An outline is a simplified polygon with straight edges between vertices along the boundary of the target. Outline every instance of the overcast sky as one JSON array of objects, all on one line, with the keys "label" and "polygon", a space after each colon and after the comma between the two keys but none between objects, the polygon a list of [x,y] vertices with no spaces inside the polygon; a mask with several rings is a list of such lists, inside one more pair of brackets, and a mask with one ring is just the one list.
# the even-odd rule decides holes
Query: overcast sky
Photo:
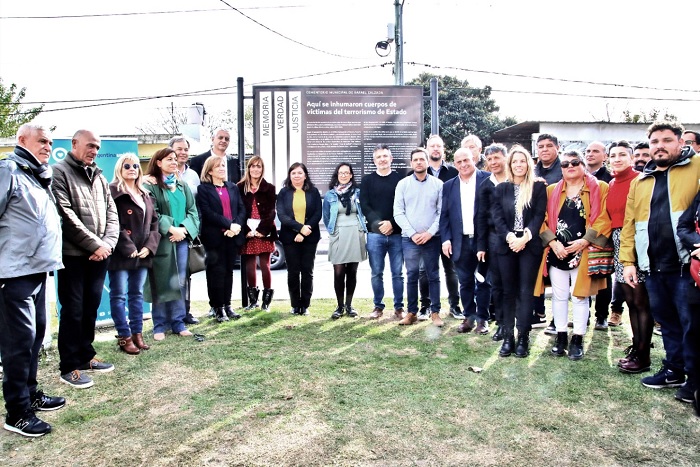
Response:
[{"label": "overcast sky", "polygon": [[[136,126],[153,119],[171,105],[184,108],[196,101],[204,103],[210,113],[235,108],[236,77],[242,76],[246,84],[315,85],[393,85],[391,66],[380,66],[393,60],[393,52],[383,59],[374,52],[376,42],[386,38],[386,23],[394,21],[393,0],[269,0],[227,1],[237,12],[219,0],[133,0],[107,1],[0,0],[0,75],[5,85],[13,82],[28,89],[25,102],[47,103],[39,122],[57,126],[56,137],[68,136],[83,126],[102,134],[134,134]],[[700,9],[699,1],[597,0],[583,1],[451,0],[406,0],[404,7],[405,74],[406,82],[422,72],[456,76],[480,87],[490,84],[502,116],[545,121],[621,121],[623,110],[667,109],[686,123],[700,123],[700,83],[697,63]],[[68,110],[50,110],[99,104],[106,98],[147,98],[136,102]],[[222,88],[225,94],[212,95],[208,90]],[[188,93],[187,97],[152,97]],[[166,13],[181,10],[209,10]]]}]

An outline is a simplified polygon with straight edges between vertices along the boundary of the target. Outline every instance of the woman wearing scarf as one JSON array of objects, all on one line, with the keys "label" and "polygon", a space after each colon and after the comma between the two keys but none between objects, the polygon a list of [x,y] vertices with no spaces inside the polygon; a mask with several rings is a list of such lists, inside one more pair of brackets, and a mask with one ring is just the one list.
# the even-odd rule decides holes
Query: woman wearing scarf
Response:
[{"label": "woman wearing scarf", "polygon": [[325,195],[323,207],[323,220],[329,234],[328,260],[334,265],[334,287],[338,306],[330,318],[337,319],[345,314],[353,318],[357,316],[357,312],[352,308],[352,302],[357,280],[357,271],[359,262],[367,259],[366,244],[366,227],[365,220],[360,207],[359,194],[352,168],[349,163],[340,163],[335,169],[329,186],[329,190]]},{"label": "woman wearing scarf", "polygon": [[[151,267],[154,255],[157,250],[161,236],[158,230],[158,217],[149,194],[142,186],[142,176],[138,156],[132,153],[126,153],[119,158],[115,166],[114,178],[109,187],[118,212],[120,224],[120,235],[108,267],[110,290],[110,303],[111,315],[116,329],[119,348],[128,354],[135,355],[150,348],[144,341],[142,336],[143,314],[143,289],[147,274],[147,269]],[[128,297],[128,323],[126,315]]]},{"label": "woman wearing scarf", "polygon": [[185,300],[187,293],[187,284],[188,241],[196,238],[199,232],[199,219],[193,196],[187,184],[177,179],[177,157],[173,148],[164,148],[155,153],[148,165],[148,173],[156,183],[143,185],[150,193],[154,200],[154,205],[158,218],[158,226],[161,237],[153,263],[153,267],[149,270],[148,279],[144,293],[146,300],[153,303],[152,312],[154,340],[159,341],[164,339],[167,328],[171,329],[173,333],[182,336],[191,336],[183,321],[186,315]]},{"label": "woman wearing scarf", "polygon": [[[589,297],[597,294],[598,290],[606,288],[605,276],[588,276],[588,247],[592,244],[599,247],[605,247],[611,232],[610,221],[606,208],[608,185],[587,173],[582,155],[577,151],[570,151],[560,156],[563,180],[547,187],[548,199],[546,217],[540,235],[545,247],[535,294],[544,292],[543,276],[549,275],[552,288],[552,308],[557,335],[556,343],[552,350],[553,355],[564,356],[568,344],[568,355],[571,360],[580,360],[583,356],[583,337],[586,331],[589,314]],[[569,297],[573,304],[573,334],[569,345],[567,331]]]},{"label": "woman wearing scarf", "polygon": [[201,217],[201,239],[207,253],[206,264],[207,287],[210,305],[218,322],[241,318],[239,314],[234,312],[231,306],[231,299],[233,283],[233,271],[238,252],[245,239],[241,229],[245,218],[245,208],[236,183],[225,181],[227,172],[225,159],[215,155],[206,159],[201,172],[201,184],[198,189],[197,204]]},{"label": "woman wearing scarf", "polygon": [[617,286],[622,288],[629,310],[629,318],[633,336],[627,357],[620,359],[618,363],[619,370],[624,373],[638,373],[649,371],[651,367],[650,351],[654,322],[650,309],[649,299],[645,284],[645,272],[637,270],[638,284],[633,288],[625,283],[623,275],[623,266],[618,259],[620,247],[620,235],[624,220],[627,197],[631,183],[639,174],[632,165],[633,148],[625,141],[613,142],[609,150],[609,158],[614,179],[610,183],[607,210],[611,219],[612,237],[614,248],[615,281]]}]

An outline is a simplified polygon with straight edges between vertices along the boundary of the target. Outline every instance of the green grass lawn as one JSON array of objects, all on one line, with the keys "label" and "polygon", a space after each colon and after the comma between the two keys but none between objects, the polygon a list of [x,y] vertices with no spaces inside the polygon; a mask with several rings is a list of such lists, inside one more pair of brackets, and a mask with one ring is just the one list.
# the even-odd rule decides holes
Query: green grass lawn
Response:
[{"label": "green grass lawn", "polygon": [[[79,391],[58,382],[58,355],[54,348],[40,364],[39,385],[49,394],[66,396],[69,404],[59,411],[39,414],[53,426],[53,433],[32,441],[0,429],[0,462],[4,465],[77,466],[126,465],[302,465],[496,465],[500,466],[591,465],[700,465],[700,421],[689,406],[673,399],[674,390],[649,390],[639,383],[640,376],[619,374],[615,364],[630,340],[628,326],[587,332],[585,358],[578,362],[549,355],[552,339],[540,330],[533,331],[531,356],[524,359],[498,357],[499,344],[484,336],[457,334],[457,321],[449,318],[441,331],[427,322],[400,328],[394,320],[328,319],[335,306],[329,299],[314,301],[309,317],[288,315],[288,303],[273,302],[272,313],[247,313],[238,321],[218,324],[206,318],[191,330],[206,335],[204,342],[169,335],[164,342],[153,343],[149,321],[144,332],[153,348],[135,357],[116,351],[113,329],[102,332],[96,343],[98,356],[117,365],[114,373],[94,375],[95,387]],[[661,363],[661,339],[655,335],[654,372]],[[371,300],[358,300],[355,305],[365,316],[371,309]],[[195,314],[205,315],[206,303],[196,303]]]}]

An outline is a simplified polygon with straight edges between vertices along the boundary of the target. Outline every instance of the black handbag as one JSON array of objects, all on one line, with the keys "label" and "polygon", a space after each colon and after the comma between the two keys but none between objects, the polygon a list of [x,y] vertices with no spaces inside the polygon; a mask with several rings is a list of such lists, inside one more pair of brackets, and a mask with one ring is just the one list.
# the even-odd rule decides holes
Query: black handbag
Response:
[{"label": "black handbag", "polygon": [[206,260],[206,253],[204,247],[199,238],[199,235],[195,239],[188,243],[189,252],[188,259],[188,268],[189,274],[197,273],[205,270]]}]

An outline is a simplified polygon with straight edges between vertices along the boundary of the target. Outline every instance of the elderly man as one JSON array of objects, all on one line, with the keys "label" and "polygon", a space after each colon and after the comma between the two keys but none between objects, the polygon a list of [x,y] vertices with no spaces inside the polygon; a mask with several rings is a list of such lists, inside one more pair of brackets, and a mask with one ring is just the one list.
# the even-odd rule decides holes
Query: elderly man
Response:
[{"label": "elderly man", "polygon": [[7,414],[3,428],[27,437],[39,437],[51,431],[51,426],[36,417],[34,411],[58,410],[65,405],[65,398],[47,396],[37,388],[37,367],[46,325],[46,289],[47,273],[63,267],[61,260],[61,230],[60,221],[49,186],[51,182],[51,169],[48,165],[52,144],[50,133],[41,126],[26,124],[19,128],[14,153],[0,162],[0,269],[0,353],[4,366],[3,393]]},{"label": "elderly man", "polygon": [[453,261],[456,267],[459,281],[459,290],[465,317],[457,332],[464,333],[469,332],[476,327],[475,332],[480,335],[489,333],[488,323],[489,315],[487,299],[477,305],[475,301],[475,273],[478,265],[477,248],[479,235],[488,235],[488,231],[478,233],[477,224],[480,206],[480,189],[482,182],[489,179],[490,173],[476,169],[471,153],[466,148],[459,148],[453,156],[459,175],[443,184],[442,201],[439,225],[442,253]]},{"label": "elderly man", "polygon": [[652,314],[655,320],[661,324],[663,331],[662,336],[666,357],[661,368],[655,375],[645,377],[641,381],[644,386],[655,389],[680,387],[676,394],[677,399],[691,403],[696,388],[692,387],[692,381],[684,385],[686,375],[694,376],[698,370],[693,365],[695,358],[693,345],[686,341],[691,322],[690,309],[687,300],[687,290],[691,282],[689,268],[690,256],[688,251],[683,247],[677,234],[678,218],[692,203],[698,191],[698,181],[700,177],[700,158],[692,156],[682,139],[683,127],[675,122],[658,122],[651,125],[647,131],[652,159],[646,166],[644,172],[631,182],[620,240],[619,260],[624,266],[623,274],[625,282],[633,289],[637,284],[637,264],[640,270],[647,271],[646,285]]},{"label": "elderly man", "polygon": [[461,142],[461,147],[469,150],[472,155],[475,167],[478,169],[484,169],[485,161],[483,156],[482,158],[482,142],[478,136],[472,134],[468,134]]},{"label": "elderly man", "polygon": [[95,323],[100,302],[109,258],[117,242],[119,234],[119,219],[107,181],[95,161],[101,142],[99,137],[87,130],[78,130],[72,138],[72,148],[63,160],[54,165],[54,181],[52,188],[63,225],[63,262],[66,268],[58,272],[57,293],[61,305],[58,338],[60,381],[76,388],[82,389],[91,387],[94,383],[90,377],[83,372],[110,372],[115,368],[112,364],[99,361],[95,358],[96,352],[92,345],[95,335]]},{"label": "elderly man", "polygon": [[219,127],[214,133],[212,140],[212,146],[210,150],[193,158],[190,162],[190,168],[196,172],[200,176],[205,161],[213,155],[219,156],[226,161],[227,176],[226,180],[236,184],[241,178],[239,161],[237,157],[232,155],[227,155],[226,152],[230,143],[230,134],[228,130]]}]

